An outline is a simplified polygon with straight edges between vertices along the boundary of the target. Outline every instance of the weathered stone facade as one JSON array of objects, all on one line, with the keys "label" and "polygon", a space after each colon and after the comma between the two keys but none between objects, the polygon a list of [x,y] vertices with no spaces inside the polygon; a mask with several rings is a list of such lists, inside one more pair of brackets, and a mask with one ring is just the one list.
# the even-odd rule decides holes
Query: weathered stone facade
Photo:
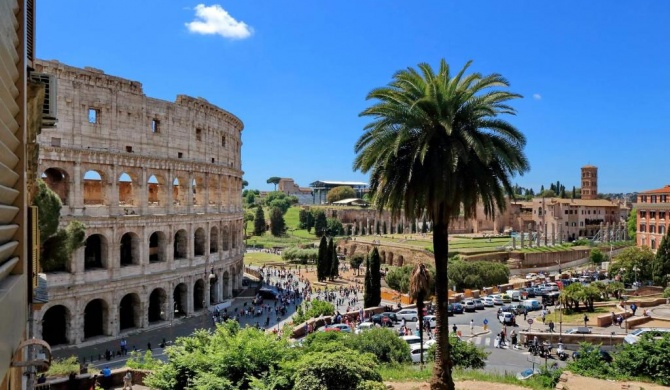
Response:
[{"label": "weathered stone facade", "polygon": [[35,316],[36,333],[53,345],[80,343],[93,337],[118,336],[130,331],[156,326],[180,316],[188,316],[231,297],[241,286],[243,271],[243,219],[241,199],[242,175],[240,159],[242,122],[236,117],[202,99],[179,95],[174,103],[144,96],[141,83],[107,75],[100,70],[75,68],[55,61],[37,61],[36,71],[57,76],[58,126],[44,129],[38,139],[40,146],[39,168],[43,179],[62,198],[61,226],[75,218],[86,226],[86,245],[75,252],[67,271],[47,274],[49,301]]}]

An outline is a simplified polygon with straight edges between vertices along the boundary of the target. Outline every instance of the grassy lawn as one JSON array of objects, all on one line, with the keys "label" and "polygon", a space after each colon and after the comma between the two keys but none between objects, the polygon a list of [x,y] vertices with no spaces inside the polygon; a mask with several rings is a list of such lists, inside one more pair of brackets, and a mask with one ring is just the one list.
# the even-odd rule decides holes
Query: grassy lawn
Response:
[{"label": "grassy lawn", "polygon": [[[510,373],[504,374],[487,372],[482,370],[467,370],[455,368],[452,373],[454,380],[459,381],[472,380],[476,381],[500,383],[514,385],[534,389],[546,389],[536,376],[526,381],[521,381],[515,378],[516,373]],[[425,382],[429,381],[432,374],[432,363],[428,363],[422,371],[418,365],[383,366],[378,369],[384,381],[393,382]]]},{"label": "grassy lawn", "polygon": [[[608,309],[610,308],[595,307],[593,312],[588,312],[585,310],[579,312],[575,312],[568,314],[563,313],[562,318],[563,324],[577,324],[583,326],[583,318],[585,313],[589,318],[588,324],[592,325],[596,323],[595,317],[605,314],[609,314],[612,310]],[[552,319],[557,325],[561,317],[560,311],[555,311],[548,315],[546,319],[547,324]],[[579,306],[582,308],[584,306]]]},{"label": "grassy lawn", "polygon": [[267,263],[273,263],[282,262],[281,256],[269,253],[259,252],[248,252],[250,253],[245,253],[244,257],[244,261],[245,265],[263,265]]}]

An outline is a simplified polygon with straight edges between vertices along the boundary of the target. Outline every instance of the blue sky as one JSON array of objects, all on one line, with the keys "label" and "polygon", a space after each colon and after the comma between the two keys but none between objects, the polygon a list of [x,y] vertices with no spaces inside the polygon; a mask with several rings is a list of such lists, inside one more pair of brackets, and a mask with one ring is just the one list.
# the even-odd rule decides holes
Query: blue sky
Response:
[{"label": "blue sky", "polygon": [[146,95],[173,101],[178,93],[202,97],[238,116],[244,121],[242,162],[249,188],[273,189],[266,181],[271,176],[292,177],[303,187],[316,180],[367,180],[366,175],[352,171],[353,147],[367,121],[357,116],[369,104],[364,97],[373,88],[387,84],[395,71],[424,61],[436,66],[443,57],[456,69],[473,59],[472,70],[484,73],[500,72],[524,98],[514,103],[519,115],[508,119],[526,134],[531,172],[514,180],[522,186],[536,188],[560,180],[566,187],[579,186],[580,167],[588,163],[599,167],[599,192],[625,192],[647,190],[670,184],[667,174],[670,109],[670,1],[420,1],[317,1],[243,0],[203,3],[177,0],[56,1],[37,1],[37,57],[57,60],[75,66],[93,66],[111,74],[142,82]]}]

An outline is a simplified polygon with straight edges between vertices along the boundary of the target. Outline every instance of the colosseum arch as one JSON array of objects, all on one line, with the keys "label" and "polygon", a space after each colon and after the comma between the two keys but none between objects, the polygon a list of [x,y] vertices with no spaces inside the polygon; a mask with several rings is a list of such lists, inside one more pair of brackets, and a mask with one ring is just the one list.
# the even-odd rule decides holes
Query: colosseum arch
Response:
[{"label": "colosseum arch", "polygon": [[229,245],[230,233],[228,225],[224,225],[222,232],[222,250],[224,251],[228,251],[229,249]]},{"label": "colosseum arch", "polygon": [[154,323],[167,320],[168,307],[168,303],[166,291],[162,288],[155,288],[151,293],[149,297],[148,318],[149,323]]},{"label": "colosseum arch", "polygon": [[217,293],[219,289],[219,284],[220,282],[217,275],[214,271],[213,267],[210,274],[209,272],[209,278],[208,278],[210,286],[209,302],[211,306],[212,305],[216,304],[218,299]]},{"label": "colosseum arch", "polygon": [[69,178],[67,173],[64,169],[56,168],[52,167],[45,170],[42,174],[42,179],[48,187],[58,195],[64,205],[68,203],[69,185]]},{"label": "colosseum arch", "polygon": [[108,260],[109,252],[108,240],[103,234],[92,234],[85,240],[84,259],[84,269],[87,270],[101,269],[101,268],[105,269],[109,268],[109,264]]},{"label": "colosseum arch", "polygon": [[193,250],[194,248],[194,256],[201,256],[205,255],[206,235],[205,230],[201,227],[196,229],[194,233]]},{"label": "colosseum arch", "polygon": [[163,176],[157,174],[153,174],[149,176],[147,182],[148,206],[152,207],[161,206],[165,206],[167,203],[167,199],[166,182]]},{"label": "colosseum arch", "polygon": [[185,230],[181,229],[175,234],[174,243],[174,260],[182,259],[187,259],[188,239],[187,234]]},{"label": "colosseum arch", "polygon": [[129,293],[122,298],[119,305],[119,330],[123,330],[128,329],[141,327],[142,312],[141,311],[141,302],[139,296],[135,293]]},{"label": "colosseum arch", "polygon": [[210,175],[208,181],[208,197],[209,205],[217,206],[220,203],[221,193],[219,186],[220,184],[215,175]]},{"label": "colosseum arch", "polygon": [[229,291],[230,287],[230,275],[228,271],[225,271],[223,275],[222,283],[223,285],[223,289],[224,299],[230,298],[228,291]]},{"label": "colosseum arch", "polygon": [[218,227],[216,226],[212,226],[210,232],[210,245],[209,252],[212,253],[217,253],[218,251],[218,244],[219,240]]},{"label": "colosseum arch", "polygon": [[184,283],[179,283],[175,288],[173,292],[173,298],[174,306],[173,310],[175,318],[181,317],[185,317],[187,315],[188,301],[188,286]]},{"label": "colosseum arch", "polygon": [[382,264],[386,264],[386,252],[382,250],[380,253],[381,263]]},{"label": "colosseum arch", "polygon": [[65,305],[55,305],[48,309],[44,314],[42,318],[42,339],[52,346],[69,343],[68,337],[71,320],[72,319],[70,310]]},{"label": "colosseum arch", "polygon": [[102,299],[92,299],[86,306],[84,312],[84,338],[86,339],[97,336],[107,335],[109,334],[108,323],[108,305],[106,301]]},{"label": "colosseum arch", "polygon": [[103,205],[107,203],[106,182],[104,175],[97,170],[90,170],[85,172],[83,179],[83,197],[85,206],[94,205]]},{"label": "colosseum arch", "polygon": [[161,231],[156,231],[151,234],[149,241],[149,263],[159,262],[163,262],[167,260],[167,237],[165,233]]},{"label": "colosseum arch", "polygon": [[404,259],[403,255],[399,255],[397,258],[396,263],[397,266],[402,267],[404,264]]},{"label": "colosseum arch", "polygon": [[140,241],[139,237],[136,233],[132,232],[127,232],[121,237],[120,244],[120,266],[139,265],[140,263]]},{"label": "colosseum arch", "polygon": [[394,265],[393,261],[394,259],[394,254],[391,252],[389,252],[388,255],[387,263],[386,264],[390,265]]},{"label": "colosseum arch", "polygon": [[194,284],[193,293],[193,306],[195,311],[200,310],[204,308],[205,304],[205,284],[202,279],[198,279]]},{"label": "colosseum arch", "polygon": [[205,202],[205,186],[204,180],[201,176],[197,176],[192,179],[193,205],[202,206]]},{"label": "colosseum arch", "polygon": [[238,225],[237,223],[233,223],[233,225],[231,235],[231,243],[232,249],[233,249],[237,248],[237,244],[238,238],[237,234],[234,232],[238,231]]},{"label": "colosseum arch", "polygon": [[118,194],[119,206],[139,206],[139,203],[136,199],[136,189],[138,181],[136,177],[131,173],[124,172],[119,175],[117,182],[118,188]]},{"label": "colosseum arch", "polygon": [[172,184],[172,200],[174,205],[186,206],[187,202],[186,196],[188,192],[188,188],[187,181],[184,177],[175,177]]}]

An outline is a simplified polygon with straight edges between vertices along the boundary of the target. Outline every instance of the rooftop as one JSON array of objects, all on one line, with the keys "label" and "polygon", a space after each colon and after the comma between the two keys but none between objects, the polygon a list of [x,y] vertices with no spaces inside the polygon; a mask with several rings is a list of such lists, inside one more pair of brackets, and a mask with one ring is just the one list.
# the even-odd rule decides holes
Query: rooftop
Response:
[{"label": "rooftop", "polygon": [[670,185],[667,185],[661,188],[645,191],[638,193],[641,194],[670,194]]}]

